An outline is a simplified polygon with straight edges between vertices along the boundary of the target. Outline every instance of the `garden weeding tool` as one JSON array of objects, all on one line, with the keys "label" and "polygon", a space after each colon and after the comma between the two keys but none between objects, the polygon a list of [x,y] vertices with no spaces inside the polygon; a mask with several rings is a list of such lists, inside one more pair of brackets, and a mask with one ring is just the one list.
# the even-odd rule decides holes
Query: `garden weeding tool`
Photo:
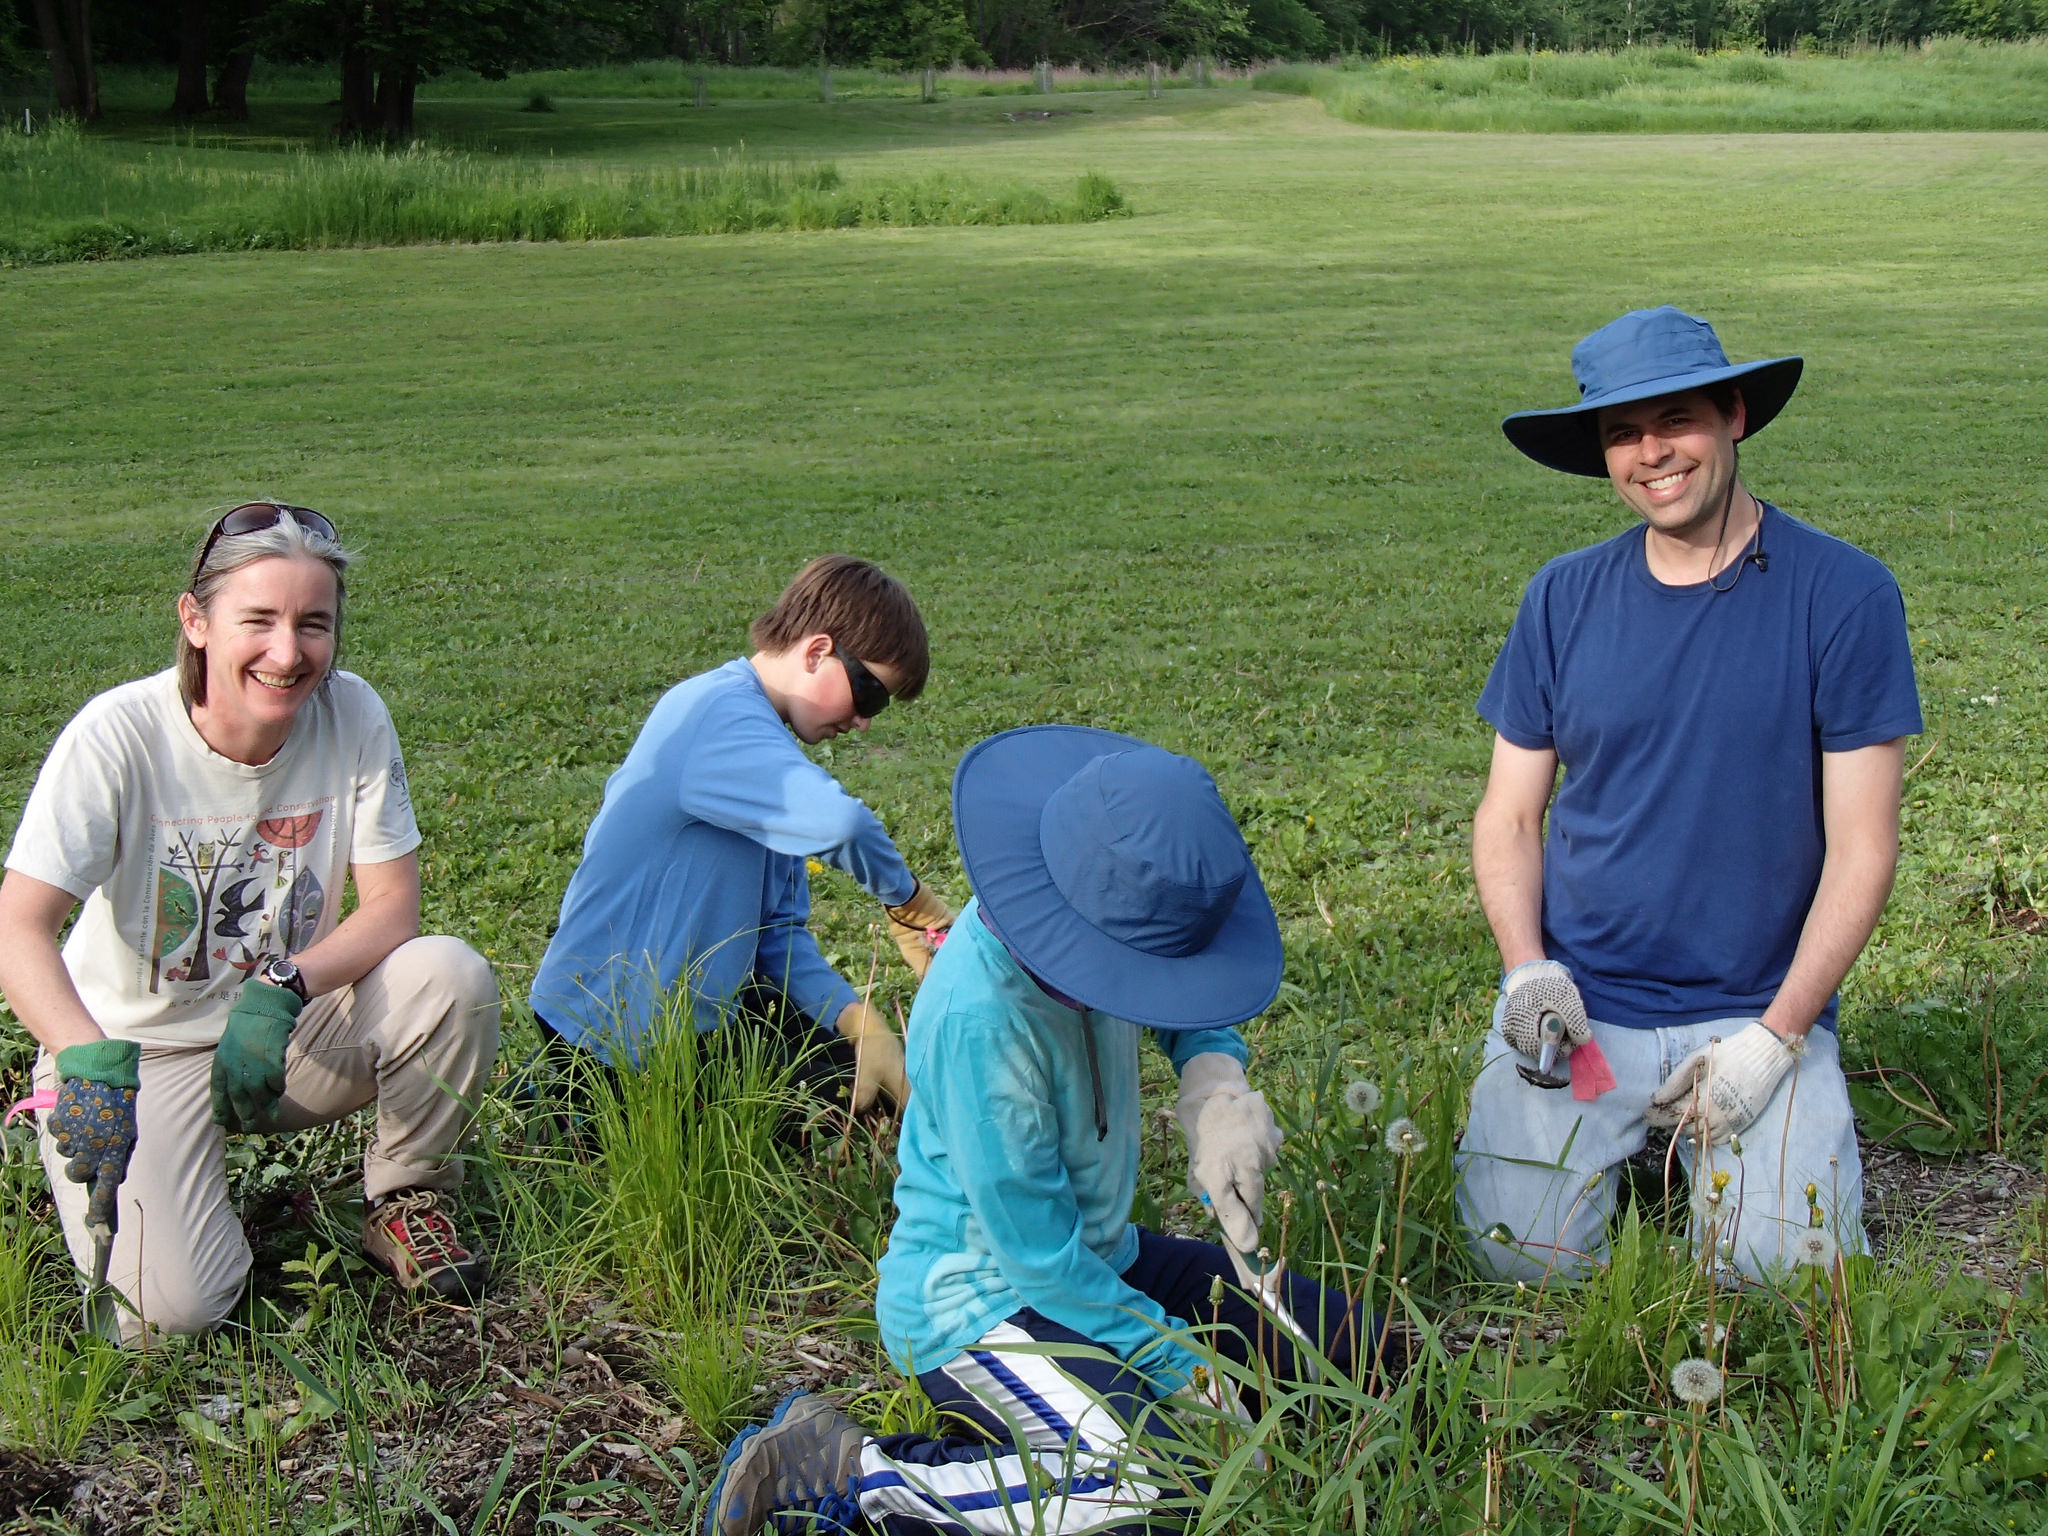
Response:
[{"label": "garden weeding tool", "polygon": [[1571,1078],[1554,1073],[1566,1032],[1564,1020],[1557,1013],[1545,1012],[1539,1025],[1542,1041],[1537,1067],[1533,1070],[1525,1065],[1517,1064],[1518,1074],[1526,1081],[1539,1088],[1558,1089],[1570,1086]]},{"label": "garden weeding tool", "polygon": [[107,1281],[114,1237],[114,1223],[88,1225],[87,1231],[94,1243],[94,1260],[92,1273],[84,1293],[82,1324],[87,1332],[115,1342],[119,1339],[118,1319],[108,1293]]},{"label": "garden weeding tool", "polygon": [[[111,1218],[108,1223],[88,1225],[87,1230],[94,1243],[93,1266],[83,1293],[82,1327],[88,1332],[115,1342],[119,1340],[118,1319],[106,1292],[114,1235],[114,1224]],[[0,1125],[11,1125],[17,1115],[46,1112],[56,1107],[57,1095],[54,1090],[42,1090],[17,1102],[8,1109]]]},{"label": "garden weeding tool", "polygon": [[[1275,1262],[1271,1268],[1261,1271],[1231,1243],[1226,1235],[1221,1243],[1230,1259],[1241,1288],[1272,1316],[1279,1326],[1299,1344],[1313,1350],[1313,1341],[1292,1315],[1285,1302],[1282,1281],[1284,1277],[1284,1262]],[[1301,1362],[1304,1369],[1313,1374],[1314,1367],[1311,1361],[1305,1359]],[[1211,1207],[1210,1197],[1204,1192],[1201,1203]]]}]

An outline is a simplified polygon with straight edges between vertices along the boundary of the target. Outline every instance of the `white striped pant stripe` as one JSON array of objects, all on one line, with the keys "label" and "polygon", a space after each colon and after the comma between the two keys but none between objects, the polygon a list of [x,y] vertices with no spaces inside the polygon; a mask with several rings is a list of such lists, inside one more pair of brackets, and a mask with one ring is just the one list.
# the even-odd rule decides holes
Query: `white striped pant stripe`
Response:
[{"label": "white striped pant stripe", "polygon": [[870,1440],[861,1452],[860,1506],[869,1519],[905,1515],[966,1536],[1064,1536],[1146,1516],[1160,1492],[1154,1484],[1134,1480],[1123,1466],[1126,1429],[1085,1384],[1063,1371],[1057,1357],[1040,1352],[1027,1333],[1006,1321],[940,1368],[962,1389],[1012,1427],[1012,1444],[1022,1443],[1030,1454],[988,1454],[937,1465],[895,1462]]}]

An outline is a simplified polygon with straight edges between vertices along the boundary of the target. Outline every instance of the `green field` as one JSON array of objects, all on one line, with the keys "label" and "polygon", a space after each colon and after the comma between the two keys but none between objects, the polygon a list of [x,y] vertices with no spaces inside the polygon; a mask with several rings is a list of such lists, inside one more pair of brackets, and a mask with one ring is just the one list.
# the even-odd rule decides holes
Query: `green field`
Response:
[{"label": "green field", "polygon": [[[664,687],[740,651],[744,625],[805,557],[835,548],[872,556],[911,584],[932,626],[935,669],[925,697],[819,754],[887,820],[914,866],[963,899],[946,810],[950,766],[971,741],[1018,723],[1064,719],[1126,729],[1205,760],[1245,825],[1288,932],[1290,989],[1259,1035],[1263,1075],[1306,1125],[1287,1175],[1307,1191],[1332,1120],[1316,1070],[1367,1071],[1437,1127],[1407,1214],[1440,1217],[1462,1070],[1445,1053],[1475,1040],[1496,973],[1464,855],[1490,737],[1471,707],[1527,576],[1545,559],[1623,526],[1611,493],[1522,461],[1495,425],[1507,410],[1568,399],[1570,342],[1620,309],[1669,301],[1712,317],[1735,356],[1807,355],[1802,394],[1744,457],[1755,490],[1890,562],[1905,588],[1929,732],[1914,749],[1900,886],[1843,1010],[1852,1065],[1913,1063],[1948,1129],[1869,1093],[1873,1123],[1935,1147],[1998,1145],[2038,1165],[2048,1112],[2030,912],[2044,903],[2043,433],[2048,433],[2048,137],[2029,133],[1556,137],[1372,131],[1297,96],[1229,90],[1061,94],[1056,118],[1014,121],[1015,100],[718,102],[569,98],[527,115],[516,98],[422,101],[423,127],[481,153],[542,154],[605,173],[704,163],[718,150],[835,163],[850,178],[957,174],[1057,191],[1098,170],[1122,189],[1134,216],[1098,223],[198,256],[0,273],[0,449],[0,827],[10,829],[51,737],[93,692],[168,663],[171,602],[211,504],[271,493],[325,509],[362,552],[343,655],[393,706],[426,836],[428,923],[486,949],[520,1000],[605,780]],[[1889,1268],[1870,1278],[1855,1325],[1896,1390],[1835,1432],[1766,1424],[1767,1392],[1745,1398],[1788,1524],[1733,1472],[1711,1481],[1728,1529],[1997,1531],[2038,1525],[2048,1417],[2039,1235],[1996,1234],[2028,1273],[2026,1295]],[[1679,1530],[1617,1467],[1659,1489],[1668,1403],[1615,1325],[1605,1356],[1544,1331],[1655,1310],[1617,1288],[1513,1326],[1525,1375],[1448,1347],[1403,1423],[1443,1435],[1444,1403],[1493,1394],[1502,1440],[1452,1436],[1374,1505],[1395,1464],[1303,1462],[1212,1529],[1397,1529],[1463,1504],[1502,1454],[1513,1529]],[[514,1195],[518,1114],[507,1107],[484,1182],[511,1277],[499,1319],[567,1343],[618,1276],[568,1262],[588,1206],[564,1195],[552,1248]],[[157,1401],[68,1448],[17,1430],[52,1465],[131,1439],[222,1464],[173,1414],[234,1364],[221,1344],[158,1364]],[[1448,1246],[1419,1225],[1407,1251],[1427,1319],[1518,1305],[1468,1284]],[[402,1446],[450,1402],[493,1423],[483,1363],[433,1398],[339,1416]],[[246,1188],[266,1191],[346,1168],[346,1137],[247,1154]],[[873,909],[833,876],[819,883],[820,925],[848,970],[866,973]],[[252,165],[319,120],[313,100],[258,120],[245,147],[183,150]],[[352,1351],[398,1360],[410,1328],[363,1280]],[[1916,1451],[1886,1415],[1929,1380],[1962,1407]],[[869,1245],[882,1173],[827,1189],[855,1251]],[[355,1505],[269,1452],[263,1487],[308,1523],[307,1490]],[[477,1326],[473,1350],[557,1398],[556,1376]],[[843,1251],[805,1271],[855,1313],[866,1271]],[[1397,1178],[1381,1161],[1349,1213],[1367,1234]],[[1363,1475],[1370,1519],[1306,1502]],[[1178,1172],[1160,1143],[1144,1199],[1178,1201]],[[1839,1479],[1907,1499],[1843,1512]],[[2012,1388],[1993,1410],[1983,1354],[1995,1344]],[[716,1445],[693,1407],[679,1441],[699,1458]],[[290,1313],[309,1292],[270,1271],[261,1284]],[[844,1382],[874,1383],[872,1360],[849,1338]],[[291,1391],[260,1349],[235,1368]],[[531,1043],[515,1006],[507,1061]],[[481,1485],[508,1441],[478,1449]],[[32,1214],[39,1172],[13,1186]]]}]

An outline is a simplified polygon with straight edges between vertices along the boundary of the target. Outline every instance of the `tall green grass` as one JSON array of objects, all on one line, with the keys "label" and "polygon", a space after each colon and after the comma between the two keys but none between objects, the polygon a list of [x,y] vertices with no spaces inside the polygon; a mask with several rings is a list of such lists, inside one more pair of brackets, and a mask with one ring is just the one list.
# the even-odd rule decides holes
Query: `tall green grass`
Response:
[{"label": "tall green grass", "polygon": [[732,153],[704,165],[626,172],[581,171],[531,162],[500,161],[421,144],[396,151],[362,148],[291,152],[265,165],[198,149],[136,153],[60,124],[38,133],[0,132],[0,265],[17,266],[129,256],[257,249],[311,249],[410,244],[580,240],[858,227],[1082,222],[1125,212],[1123,195],[1107,177],[1087,173],[1063,197],[1017,184],[982,184],[939,173],[900,179],[844,180],[831,163],[765,162]]},{"label": "tall green grass", "polygon": [[1868,49],[1836,57],[1731,52],[1703,55],[1673,47],[1604,53],[1414,56],[1351,61],[1341,66],[1292,65],[1263,71],[1254,82],[1262,88],[1312,96],[1344,120],[1380,127],[1498,132],[1727,132],[1925,130],[2032,130],[2048,128],[2048,40],[1992,44],[1946,38],[1915,48]]}]

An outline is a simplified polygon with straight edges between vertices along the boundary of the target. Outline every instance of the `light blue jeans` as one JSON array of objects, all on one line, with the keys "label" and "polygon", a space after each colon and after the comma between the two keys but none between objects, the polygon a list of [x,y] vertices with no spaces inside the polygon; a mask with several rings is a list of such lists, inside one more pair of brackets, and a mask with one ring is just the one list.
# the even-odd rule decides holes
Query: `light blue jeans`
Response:
[{"label": "light blue jeans", "polygon": [[[1534,1064],[1507,1045],[1496,1024],[1487,1037],[1485,1062],[1473,1087],[1469,1124],[1457,1154],[1459,1211],[1480,1269],[1502,1279],[1578,1278],[1605,1258],[1621,1177],[1618,1165],[1646,1146],[1645,1113],[1651,1095],[1687,1055],[1716,1036],[1727,1039],[1754,1020],[1741,1017],[1654,1029],[1633,1029],[1592,1022],[1593,1035],[1611,1066],[1618,1085],[1590,1103],[1522,1081],[1515,1064]],[[1677,1160],[1694,1192],[1710,1189],[1716,1170],[1731,1175],[1717,1207],[1692,1199],[1694,1242],[1713,1241],[1718,1260],[1757,1280],[1786,1271],[1791,1238],[1809,1225],[1808,1184],[1815,1184],[1825,1223],[1847,1253],[1866,1251],[1861,1225],[1862,1175],[1853,1119],[1834,1033],[1815,1027],[1805,1055],[1786,1076],[1757,1120],[1737,1137],[1701,1152],[1688,1134],[1677,1137]]]}]

